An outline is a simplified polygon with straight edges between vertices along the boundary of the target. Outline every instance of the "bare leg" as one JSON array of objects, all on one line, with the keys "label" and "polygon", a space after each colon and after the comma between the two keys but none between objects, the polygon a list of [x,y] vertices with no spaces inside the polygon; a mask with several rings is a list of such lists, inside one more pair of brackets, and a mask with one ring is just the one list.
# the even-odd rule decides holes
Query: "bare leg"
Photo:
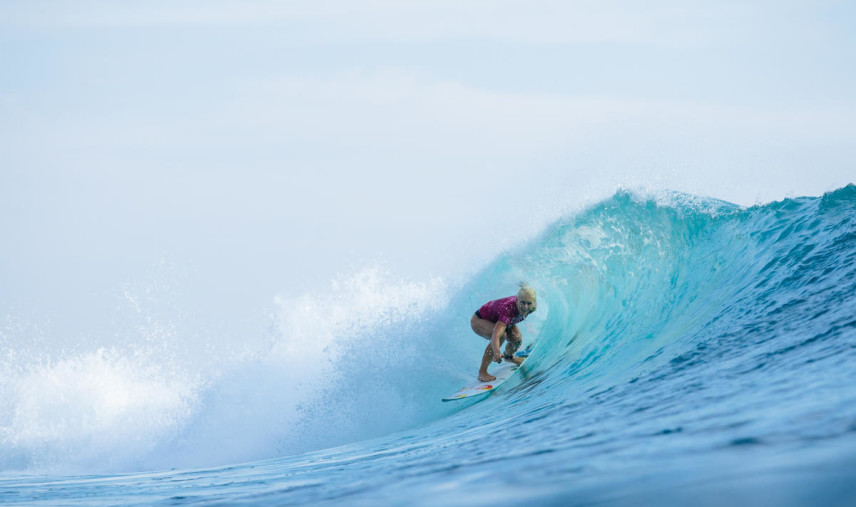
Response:
[{"label": "bare leg", "polygon": [[478,375],[478,379],[483,382],[487,382],[492,381],[496,379],[496,377],[488,373],[487,369],[490,363],[494,361],[492,348],[489,343],[485,351],[481,363]]},{"label": "bare leg", "polygon": [[506,333],[508,337],[504,353],[505,355],[512,356],[512,360],[515,364],[519,365],[523,362],[522,358],[514,357],[514,353],[518,350],[522,342],[522,336],[520,331],[516,325],[513,325]]},{"label": "bare leg", "polygon": [[[494,329],[495,323],[478,317],[474,315],[471,320],[471,325],[474,332],[485,339],[490,340]],[[484,352],[478,375],[478,379],[484,382],[493,381],[496,377],[488,373],[487,369],[491,362],[496,360],[489,342]],[[500,337],[500,346],[505,342],[507,333],[503,333]]]}]

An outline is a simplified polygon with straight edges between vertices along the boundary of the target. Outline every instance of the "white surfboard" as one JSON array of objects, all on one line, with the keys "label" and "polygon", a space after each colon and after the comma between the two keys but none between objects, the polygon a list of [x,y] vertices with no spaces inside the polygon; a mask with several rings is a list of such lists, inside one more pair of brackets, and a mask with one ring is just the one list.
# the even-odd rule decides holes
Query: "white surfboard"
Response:
[{"label": "white surfboard", "polygon": [[[505,361],[495,370],[490,373],[497,378],[488,382],[484,382],[477,380],[470,384],[460,389],[453,394],[441,400],[445,402],[480,396],[491,392],[497,388],[515,373],[520,367],[509,361]],[[532,347],[531,343],[525,350],[516,352],[515,356],[524,358],[528,357]]]}]

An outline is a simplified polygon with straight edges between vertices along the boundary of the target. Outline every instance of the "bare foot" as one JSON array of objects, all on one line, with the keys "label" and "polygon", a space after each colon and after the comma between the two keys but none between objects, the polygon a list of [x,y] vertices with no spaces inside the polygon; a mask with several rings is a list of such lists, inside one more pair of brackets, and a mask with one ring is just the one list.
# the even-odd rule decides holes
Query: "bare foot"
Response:
[{"label": "bare foot", "polygon": [[520,365],[524,362],[525,358],[518,357],[516,356],[512,356],[512,362],[519,366]]},{"label": "bare foot", "polygon": [[481,373],[478,375],[478,379],[483,382],[488,382],[493,381],[497,378],[496,377],[487,373]]}]

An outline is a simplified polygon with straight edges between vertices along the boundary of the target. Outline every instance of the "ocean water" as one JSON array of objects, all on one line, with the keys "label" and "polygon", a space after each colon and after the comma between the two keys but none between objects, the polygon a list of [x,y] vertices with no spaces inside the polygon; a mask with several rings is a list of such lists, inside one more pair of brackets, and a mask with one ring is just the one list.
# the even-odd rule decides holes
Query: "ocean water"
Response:
[{"label": "ocean water", "polygon": [[[538,236],[497,257],[473,275],[461,280],[398,281],[373,268],[340,278],[325,291],[277,300],[261,329],[239,344],[212,343],[197,335],[186,340],[182,320],[154,291],[135,291],[126,298],[138,320],[122,321],[130,338],[113,347],[75,348],[52,354],[42,349],[33,325],[7,318],[0,364],[0,503],[45,505],[322,504],[373,505],[507,505],[522,502],[549,505],[856,505],[856,186],[851,185],[818,197],[800,197],[747,208],[687,194],[621,192],[584,210],[558,218]],[[485,301],[512,294],[521,280],[538,289],[539,310],[521,326],[536,348],[520,372],[488,398],[444,404],[439,400],[473,378],[485,343],[469,331],[469,316]]]}]

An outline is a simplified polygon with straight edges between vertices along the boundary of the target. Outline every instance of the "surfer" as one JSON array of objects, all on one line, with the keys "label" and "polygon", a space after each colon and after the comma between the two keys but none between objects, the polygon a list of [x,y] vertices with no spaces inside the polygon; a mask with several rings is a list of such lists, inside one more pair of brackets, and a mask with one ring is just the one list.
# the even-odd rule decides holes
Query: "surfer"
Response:
[{"label": "surfer", "polygon": [[[516,296],[512,296],[488,302],[476,311],[471,320],[471,327],[476,334],[489,340],[489,344],[485,350],[477,379],[484,382],[493,381],[496,377],[488,373],[487,369],[491,361],[501,362],[503,358],[516,364],[521,364],[524,360],[513,356],[522,343],[522,336],[517,324],[522,321],[530,314],[536,310],[536,293],[532,288],[522,284]],[[507,341],[504,355],[500,353],[500,346]]]}]

